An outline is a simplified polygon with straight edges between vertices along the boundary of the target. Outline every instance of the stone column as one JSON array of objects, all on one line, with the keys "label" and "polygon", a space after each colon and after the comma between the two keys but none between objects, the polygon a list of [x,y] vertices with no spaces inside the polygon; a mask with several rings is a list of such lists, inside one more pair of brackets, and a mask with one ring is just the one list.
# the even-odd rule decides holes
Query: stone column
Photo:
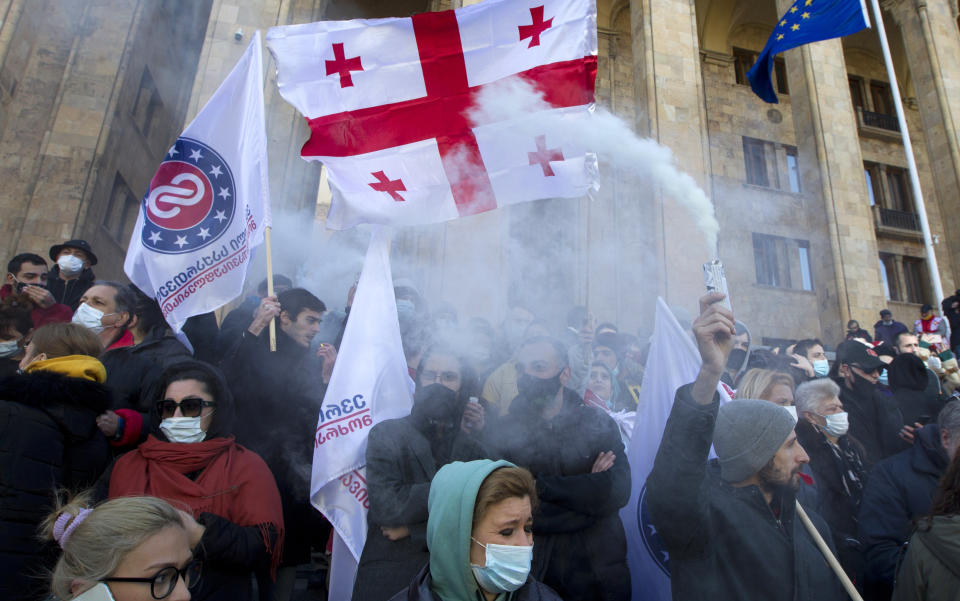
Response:
[{"label": "stone column", "polygon": [[[688,173],[709,193],[710,155],[694,3],[671,0],[630,0],[635,91],[638,102],[636,130],[671,148],[682,169]],[[691,216],[676,200],[655,192],[643,194],[637,201],[644,209],[642,236],[650,236],[660,266],[656,290],[672,304],[680,304],[692,311],[697,309],[696,300],[704,291],[700,265],[715,253],[697,240],[703,239],[691,224]],[[652,284],[644,293],[654,292]]]},{"label": "stone column", "polygon": [[[855,114],[850,95],[841,41],[835,39],[787,51],[785,55],[803,186],[807,192],[803,209],[808,212],[815,229],[827,232],[828,248],[813,249],[812,264],[820,313],[821,329],[828,340],[842,339],[842,326],[851,318],[863,320],[885,304],[878,264],[878,253],[873,218],[869,204]],[[792,4],[787,0],[778,0],[778,11],[783,14]]]},{"label": "stone column", "polygon": [[[923,132],[936,192],[935,197],[924,198],[931,222],[941,217],[947,235],[943,244],[937,246],[938,261],[946,294],[957,277],[952,271],[951,265],[960,265],[960,238],[948,233],[960,231],[960,133],[957,128],[960,123],[960,36],[957,25],[957,4],[946,0],[887,0],[882,3],[900,27],[912,84],[919,109]],[[895,35],[888,27],[888,35]]]}]

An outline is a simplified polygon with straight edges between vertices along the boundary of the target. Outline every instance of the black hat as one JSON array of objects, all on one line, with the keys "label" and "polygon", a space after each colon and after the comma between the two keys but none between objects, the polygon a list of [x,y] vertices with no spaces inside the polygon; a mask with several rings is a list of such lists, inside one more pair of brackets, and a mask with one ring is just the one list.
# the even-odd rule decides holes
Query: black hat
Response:
[{"label": "black hat", "polygon": [[860,342],[855,340],[848,340],[838,345],[836,353],[837,361],[842,364],[852,364],[868,372],[880,368],[885,368],[886,364],[879,357],[876,351]]},{"label": "black hat", "polygon": [[72,239],[51,247],[49,253],[51,260],[56,261],[59,254],[64,248],[74,248],[84,251],[90,259],[90,265],[92,266],[97,264],[98,260],[87,241],[79,239]]},{"label": "black hat", "polygon": [[932,306],[928,304],[923,304],[921,308],[921,312],[925,312],[930,311],[932,310]]},{"label": "black hat", "polygon": [[880,311],[880,316],[891,315],[892,315],[891,311],[889,309],[885,309]]}]

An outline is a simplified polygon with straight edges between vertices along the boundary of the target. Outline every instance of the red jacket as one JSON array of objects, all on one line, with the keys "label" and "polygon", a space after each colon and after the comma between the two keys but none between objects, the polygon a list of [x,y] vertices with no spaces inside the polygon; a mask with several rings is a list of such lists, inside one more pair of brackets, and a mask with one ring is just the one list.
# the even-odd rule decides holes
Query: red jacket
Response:
[{"label": "red jacket", "polygon": [[[47,308],[42,308],[38,306],[31,311],[31,319],[35,328],[50,323],[67,323],[71,322],[73,313],[67,305],[56,303]],[[12,294],[13,290],[10,284],[5,284],[0,289],[0,300],[5,299]]]}]

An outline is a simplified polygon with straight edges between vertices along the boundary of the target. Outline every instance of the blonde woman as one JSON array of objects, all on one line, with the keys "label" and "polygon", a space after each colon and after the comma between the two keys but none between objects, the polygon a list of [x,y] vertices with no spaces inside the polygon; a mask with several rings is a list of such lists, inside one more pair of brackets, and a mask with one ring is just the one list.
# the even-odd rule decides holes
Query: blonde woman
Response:
[{"label": "blonde woman", "polygon": [[[190,601],[189,587],[199,581],[201,565],[193,560],[183,513],[166,502],[152,497],[129,497],[112,500],[93,508],[87,508],[88,495],[81,496],[57,508],[43,524],[42,533],[45,538],[58,544],[62,551],[50,578],[50,592],[55,600],[64,601],[74,598],[96,587],[106,588],[115,601]],[[103,596],[109,598],[105,589]]]},{"label": "blonde woman", "polygon": [[794,395],[795,383],[793,377],[787,373],[771,370],[753,368],[745,373],[736,391],[736,399],[750,399],[765,400],[787,409],[796,420],[797,416],[794,404]]}]

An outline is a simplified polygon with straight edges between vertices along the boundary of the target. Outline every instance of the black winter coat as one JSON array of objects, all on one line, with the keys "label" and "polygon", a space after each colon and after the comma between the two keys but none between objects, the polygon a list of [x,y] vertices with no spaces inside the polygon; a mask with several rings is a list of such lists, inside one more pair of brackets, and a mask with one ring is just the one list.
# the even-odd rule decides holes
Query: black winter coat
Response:
[{"label": "black winter coat", "polygon": [[[390,601],[448,601],[441,598],[431,589],[432,578],[428,566],[421,571],[405,590],[402,590],[388,600]],[[532,578],[528,578],[527,582],[519,589],[507,595],[504,601],[563,601],[550,587]],[[476,601],[486,601],[478,591],[478,597]]]},{"label": "black winter coat", "polygon": [[108,442],[95,425],[96,417],[110,406],[110,391],[102,384],[45,371],[13,376],[0,382],[0,599],[11,600],[42,599],[46,588],[43,571],[52,568],[57,556],[55,544],[43,545],[36,539],[38,526],[54,507],[53,491],[61,487],[79,491],[93,484],[107,465],[109,458]]},{"label": "black winter coat", "polygon": [[894,398],[901,412],[903,423],[911,426],[916,422],[928,423],[936,418],[945,403],[940,397],[938,386],[930,390],[930,382],[928,374],[932,373],[920,358],[911,353],[898,355],[888,367],[889,383]]},{"label": "black winter coat", "polygon": [[[414,427],[410,416],[378,423],[370,432],[366,454],[367,482],[370,505],[368,515],[368,534],[359,563],[353,595],[353,601],[386,601],[398,592],[404,589],[430,559],[426,543],[427,507],[430,484],[437,469],[429,440]],[[459,435],[454,444],[451,461],[468,461],[485,458],[489,455],[480,443],[467,436]],[[392,542],[381,533],[381,526],[394,527],[405,525],[410,529],[410,536]]]},{"label": "black winter coat", "polygon": [[920,430],[913,447],[881,462],[870,472],[865,486],[859,521],[860,540],[863,545],[866,563],[865,583],[865,597],[868,601],[889,599],[892,592],[896,570],[902,547],[909,539],[913,520],[928,513],[940,479],[948,464],[947,455],[940,442],[939,429],[934,423]]},{"label": "black winter coat", "polygon": [[[673,600],[678,601],[774,600],[781,601],[841,601],[848,598],[811,537],[795,514],[795,497],[786,493],[776,504],[780,512],[776,515],[757,486],[733,487],[720,478],[719,464],[707,461],[720,402],[717,395],[709,406],[696,405],[688,384],[678,390],[647,485],[648,508],[658,533],[669,553]],[[833,540],[829,528],[818,514],[805,508],[818,530],[829,543]]]},{"label": "black winter coat", "polygon": [[[494,449],[505,459],[530,470],[536,480],[539,505],[534,521],[534,553],[532,575],[568,599],[618,601],[631,599],[630,577],[626,562],[626,538],[618,512],[629,500],[631,478],[629,466],[617,424],[602,410],[585,405],[574,391],[564,388],[562,410],[552,420],[546,421],[528,400],[519,395],[512,403],[508,416],[502,419],[490,436]],[[614,466],[601,473],[590,473],[598,454],[612,450],[616,455]]]},{"label": "black winter coat", "polygon": [[849,434],[862,444],[864,448],[866,462],[869,468],[881,460],[903,450],[905,446],[899,437],[899,432],[903,424],[903,420],[899,410],[892,398],[874,391],[870,398],[861,398],[852,390],[841,384],[840,399],[845,410],[849,415]]},{"label": "black winter coat", "polygon": [[76,311],[80,303],[80,299],[83,295],[94,283],[96,279],[95,275],[90,268],[83,270],[78,278],[66,281],[61,278],[59,265],[54,265],[48,274],[47,288],[53,296],[56,302],[62,304],[67,305],[72,311]]},{"label": "black winter coat", "polygon": [[187,348],[172,335],[166,335],[161,337],[148,339],[137,345],[113,349],[105,352],[100,359],[107,371],[107,383],[114,392],[115,398],[114,408],[129,408],[145,414],[150,413],[154,399],[147,398],[144,394],[156,383],[165,369],[171,365],[192,358]]},{"label": "black winter coat", "polygon": [[311,543],[323,534],[316,528],[295,526],[315,520],[317,512],[309,503],[310,477],[316,424],[326,388],[321,379],[322,362],[312,353],[298,344],[277,327],[277,352],[269,352],[267,329],[258,338],[245,331],[221,361],[221,367],[235,400],[236,412],[235,431],[237,442],[259,454],[273,472],[283,505],[285,523],[292,525],[285,531],[283,565],[296,565],[308,562]]}]

